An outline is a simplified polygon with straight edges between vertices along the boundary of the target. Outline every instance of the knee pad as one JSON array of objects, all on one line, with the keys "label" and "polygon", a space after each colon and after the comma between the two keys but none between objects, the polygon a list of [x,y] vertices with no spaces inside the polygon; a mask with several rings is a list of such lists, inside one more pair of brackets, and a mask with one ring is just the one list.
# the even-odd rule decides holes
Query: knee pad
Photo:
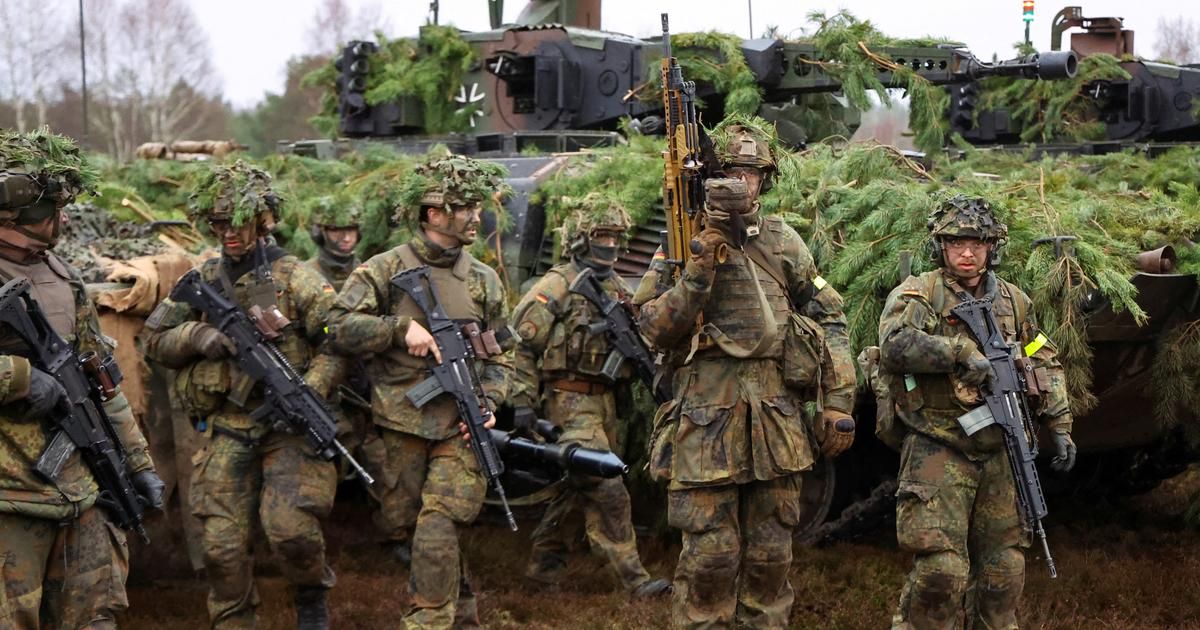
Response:
[{"label": "knee pad", "polygon": [[965,592],[969,573],[969,565],[967,560],[958,554],[946,551],[922,556],[917,556],[913,574],[914,587],[917,592],[913,595],[931,602],[939,599],[956,600]]}]

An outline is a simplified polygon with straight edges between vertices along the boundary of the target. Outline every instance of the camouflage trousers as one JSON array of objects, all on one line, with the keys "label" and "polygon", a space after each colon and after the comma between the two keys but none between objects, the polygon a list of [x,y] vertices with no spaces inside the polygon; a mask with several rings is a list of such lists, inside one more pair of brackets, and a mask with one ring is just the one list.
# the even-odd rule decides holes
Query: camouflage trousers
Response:
[{"label": "camouflage trousers", "polygon": [[256,523],[260,523],[272,551],[280,558],[283,576],[294,586],[333,587],[336,578],[327,563],[320,519],[328,515],[333,503],[337,472],[334,464],[317,458],[303,437],[271,433],[262,441],[250,442],[215,432],[210,442],[195,454],[191,493],[192,510],[203,523],[203,555],[210,585],[208,611],[213,628],[253,628],[259,598],[254,584],[252,541]]},{"label": "camouflage trousers", "polygon": [[794,597],[788,574],[792,560],[792,533],[799,520],[800,475],[790,475],[771,480],[709,487],[670,489],[668,496],[668,519],[671,526],[682,530],[683,547],[676,570],[672,608],[672,626],[676,628],[730,628],[735,627],[782,628],[786,626]]},{"label": "camouflage trousers", "polygon": [[1017,510],[1013,477],[1005,454],[1002,450],[981,461],[972,461],[956,450],[920,434],[910,433],[903,443],[897,500],[897,536],[900,547],[915,554],[914,566],[902,591],[892,628],[917,629],[972,627],[996,630],[1017,628],[1016,607],[1023,587],[1025,562],[1022,548],[1028,546],[1029,538],[1022,528]]},{"label": "camouflage trousers", "polygon": [[381,489],[382,509],[392,523],[413,523],[410,586],[414,607],[404,619],[407,628],[448,628],[475,624],[475,599],[467,582],[465,559],[459,544],[459,527],[472,523],[482,507],[486,491],[485,482],[468,444],[458,436],[438,441],[427,440],[414,435],[381,428],[383,442],[388,453],[383,476],[385,487]]},{"label": "camouflage trousers", "polygon": [[[637,544],[631,520],[630,497],[621,478],[605,479],[570,474],[562,491],[553,499],[532,535],[532,553],[526,576],[541,582],[557,583],[565,574],[568,543],[575,530],[567,525],[569,515],[579,508],[583,513],[587,538],[593,550],[605,558],[625,590],[630,592],[651,579],[638,557]],[[611,450],[612,437],[617,422],[614,397],[611,393],[594,395],[556,390],[552,390],[546,406],[547,416],[564,429],[558,443],[576,443],[588,448]]]},{"label": "camouflage trousers", "polygon": [[124,533],[108,521],[100,508],[92,508],[83,512],[79,518],[61,522],[5,513],[0,515],[0,531],[4,539],[0,549],[0,578],[4,587],[0,593],[0,627],[33,630],[44,628],[116,628],[115,614],[128,606],[125,590],[129,556]]}]

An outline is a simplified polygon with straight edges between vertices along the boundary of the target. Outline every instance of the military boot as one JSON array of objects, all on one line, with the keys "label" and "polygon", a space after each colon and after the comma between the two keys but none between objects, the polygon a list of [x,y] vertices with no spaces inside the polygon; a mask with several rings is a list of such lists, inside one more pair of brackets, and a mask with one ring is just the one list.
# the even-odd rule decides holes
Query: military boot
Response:
[{"label": "military boot", "polygon": [[525,577],[541,585],[548,586],[555,586],[565,577],[567,566],[566,559],[559,553],[542,550],[534,550],[525,570]]},{"label": "military boot", "polygon": [[651,579],[641,584],[632,590],[631,594],[631,598],[636,600],[641,599],[654,599],[669,596],[673,591],[673,586],[670,581],[663,579]]},{"label": "military boot", "polygon": [[297,630],[329,630],[329,616],[326,599],[327,588],[319,586],[306,586],[296,588],[295,602],[297,613]]}]

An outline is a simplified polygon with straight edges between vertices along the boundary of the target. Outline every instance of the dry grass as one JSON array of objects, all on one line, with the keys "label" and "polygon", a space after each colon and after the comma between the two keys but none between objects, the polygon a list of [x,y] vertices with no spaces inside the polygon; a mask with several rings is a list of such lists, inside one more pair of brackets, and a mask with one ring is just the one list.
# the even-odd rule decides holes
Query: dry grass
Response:
[{"label": "dry grass", "polygon": [[[1200,472],[1194,470],[1141,497],[1111,502],[1086,498],[1053,500],[1048,532],[1061,577],[1051,581],[1039,556],[1028,553],[1027,583],[1020,615],[1023,627],[1057,629],[1197,628],[1200,624],[1200,534],[1184,527],[1182,516],[1193,493],[1200,488]],[[525,537],[534,523],[526,523],[518,535],[491,525],[476,527],[464,536],[485,625],[492,628],[624,629],[666,627],[669,612],[664,602],[632,603],[618,592],[599,559],[582,552],[574,557],[569,581],[556,592],[539,591],[520,578],[529,546]],[[883,529],[864,542],[798,549],[791,579],[797,594],[791,625],[798,628],[886,628],[899,588],[909,567],[909,557],[895,548],[893,533]],[[395,566],[370,539],[370,526],[360,508],[339,508],[330,527],[330,557],[340,579],[331,596],[334,628],[393,628],[407,603],[407,572]],[[143,629],[205,627],[205,588],[199,580],[175,579],[130,585],[131,610],[122,621],[122,628]],[[268,566],[258,582],[262,599],[260,628],[290,628],[294,618],[285,582]],[[643,540],[643,555],[652,574],[669,575],[678,552],[677,542],[670,538]]]}]

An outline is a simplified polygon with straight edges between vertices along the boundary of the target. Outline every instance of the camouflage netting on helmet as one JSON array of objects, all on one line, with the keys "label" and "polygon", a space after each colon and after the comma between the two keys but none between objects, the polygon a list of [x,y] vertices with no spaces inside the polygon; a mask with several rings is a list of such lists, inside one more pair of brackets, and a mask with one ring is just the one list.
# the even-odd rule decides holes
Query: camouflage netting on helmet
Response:
[{"label": "camouflage netting on helmet", "polygon": [[34,177],[44,187],[52,180],[58,183],[57,202],[69,202],[79,195],[92,190],[98,179],[98,172],[81,154],[74,140],[51,132],[46,126],[27,133],[22,133],[12,130],[0,130],[0,169],[24,171]]},{"label": "camouflage netting on helmet", "polygon": [[994,213],[985,199],[969,198],[964,195],[956,195],[941,202],[929,216],[927,223],[930,234],[935,237],[966,237],[994,241],[1003,241],[1007,235],[1007,226],[997,220]]},{"label": "camouflage netting on helmet", "polygon": [[309,224],[313,226],[332,228],[343,228],[358,227],[364,214],[362,206],[364,201],[360,198],[346,193],[344,188],[340,188],[332,194],[316,197],[309,203]]},{"label": "camouflage netting on helmet", "polygon": [[508,173],[502,165],[492,162],[487,162],[463,156],[452,155],[447,157],[435,157],[415,167],[401,182],[395,221],[415,225],[421,207],[434,207],[448,209],[452,206],[484,204],[485,209],[496,211],[500,209],[499,201],[508,188],[502,179]]},{"label": "camouflage netting on helmet", "polygon": [[570,208],[561,225],[555,230],[556,248],[561,257],[566,257],[571,253],[567,244],[590,237],[594,231],[600,230],[618,233],[623,240],[633,224],[629,214],[617,200],[596,191],[580,197],[563,199],[561,203]]},{"label": "camouflage netting on helmet", "polygon": [[775,166],[774,156],[782,149],[773,124],[757,116],[749,116],[735,114],[727,117],[708,131],[717,158],[725,165],[750,166],[765,169],[774,170]]},{"label": "camouflage netting on helmet", "polygon": [[236,228],[258,219],[265,213],[276,213],[283,201],[272,187],[271,174],[242,160],[238,160],[232,164],[215,165],[195,183],[193,190],[188,199],[189,218],[197,222],[209,219],[228,219]]}]

